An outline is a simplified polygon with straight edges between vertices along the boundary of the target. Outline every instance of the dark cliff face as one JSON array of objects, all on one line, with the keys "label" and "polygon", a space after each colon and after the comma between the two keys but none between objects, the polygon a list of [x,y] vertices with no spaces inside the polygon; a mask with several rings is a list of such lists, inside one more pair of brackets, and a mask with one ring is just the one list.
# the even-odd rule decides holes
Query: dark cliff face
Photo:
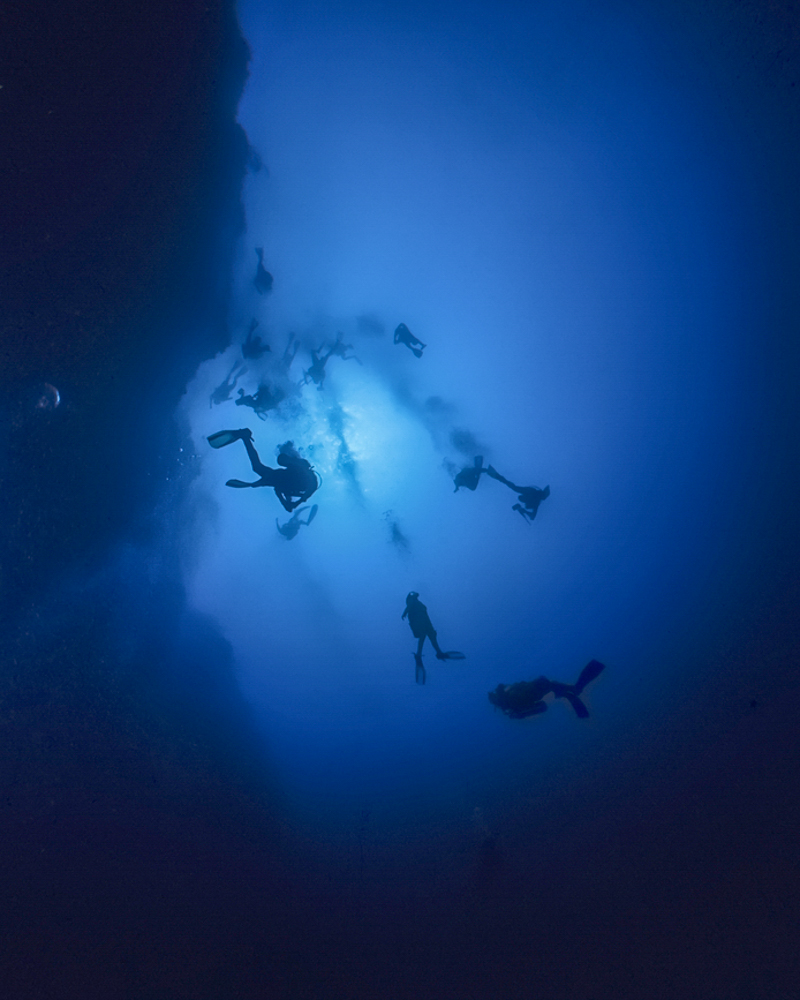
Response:
[{"label": "dark cliff face", "polygon": [[[18,595],[75,558],[99,549],[155,498],[152,481],[163,477],[165,454],[176,442],[163,438],[153,447],[189,372],[224,343],[230,249],[242,226],[240,194],[248,143],[234,116],[246,73],[248,51],[238,29],[233,3],[163,5],[145,16],[138,4],[116,4],[113,14],[85,5],[28,4],[5,14],[4,40],[9,52],[3,82],[7,174],[0,283],[3,360],[0,377],[4,415],[4,585]],[[62,396],[57,412],[34,412],[37,385],[53,384]],[[142,437],[149,436],[152,447],[142,451]]]},{"label": "dark cliff face", "polygon": [[[201,868],[222,808],[209,779],[237,815],[263,833],[262,818],[246,792],[235,806],[237,760],[256,760],[256,750],[224,750],[213,730],[246,731],[247,721],[230,675],[229,649],[211,626],[186,615],[168,524],[152,512],[171,508],[193,466],[183,452],[173,413],[187,376],[225,343],[230,255],[243,226],[240,195],[248,144],[235,116],[249,58],[232,2],[93,5],[34,3],[6,5],[1,15],[4,186],[0,270],[0,735],[6,771],[1,867],[14,929],[1,952],[0,967],[10,995],[97,996],[141,987],[151,974],[130,968],[122,938],[155,919],[159,937],[170,933],[157,914],[155,871],[162,870],[169,898],[183,898],[191,886],[177,872],[191,856]],[[236,852],[223,832],[217,870],[227,870]],[[186,825],[186,810],[207,820]],[[168,950],[184,953],[179,934]]]}]

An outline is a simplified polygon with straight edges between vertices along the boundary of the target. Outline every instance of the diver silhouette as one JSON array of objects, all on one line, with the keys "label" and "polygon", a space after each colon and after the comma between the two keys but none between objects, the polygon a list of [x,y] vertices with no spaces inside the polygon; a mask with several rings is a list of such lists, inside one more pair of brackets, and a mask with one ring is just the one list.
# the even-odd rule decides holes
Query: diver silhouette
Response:
[{"label": "diver silhouette", "polygon": [[246,366],[242,362],[237,360],[223,382],[213,390],[210,396],[210,407],[217,405],[229,400],[238,380],[247,370]]},{"label": "diver silhouette", "polygon": [[427,345],[422,342],[414,335],[404,323],[400,323],[394,331],[394,344],[405,344],[412,352],[418,358],[422,357],[423,351]]},{"label": "diver silhouette", "polygon": [[227,430],[218,432],[207,437],[209,444],[216,449],[226,446],[240,439],[244,444],[254,472],[260,476],[258,481],[250,483],[235,479],[228,480],[226,486],[237,488],[245,488],[272,487],[283,507],[290,513],[307,501],[318,489],[321,481],[308,461],[302,458],[295,449],[292,442],[288,441],[280,446],[277,461],[283,468],[275,469],[263,465],[252,442],[252,432],[248,427],[236,430]]},{"label": "diver silhouette", "polygon": [[334,355],[346,360],[353,359],[362,364],[360,360],[354,355],[347,355],[347,350],[352,350],[354,345],[345,345],[342,341],[342,334],[337,332],[337,339],[325,355],[321,357],[322,347],[317,351],[312,349],[311,353],[313,360],[309,369],[305,369],[303,383],[307,384],[309,380],[315,383],[319,391],[323,389],[326,372],[326,365],[329,359]]},{"label": "diver silhouette", "polygon": [[549,485],[542,489],[535,487],[522,487],[515,484],[498,473],[490,464],[485,471],[489,476],[506,485],[518,495],[518,503],[512,506],[512,510],[517,510],[529,523],[535,518],[540,503],[550,495],[550,489]]},{"label": "diver silhouette", "polygon": [[263,262],[263,248],[259,247],[254,249],[258,258],[258,262],[256,272],[254,279],[254,284],[259,294],[263,294],[272,290],[273,284],[273,276],[265,268]]},{"label": "diver silhouette", "polygon": [[511,685],[499,684],[495,690],[488,693],[489,701],[511,718],[520,719],[547,711],[547,706],[543,700],[546,695],[551,693],[557,698],[565,698],[572,706],[577,716],[581,718],[589,718],[589,713],[579,696],[587,685],[597,677],[605,668],[604,664],[592,659],[582,671],[575,685],[569,685],[554,681],[542,676],[533,681],[516,683]]},{"label": "diver silhouette", "polygon": [[270,346],[263,341],[260,336],[253,336],[255,330],[260,323],[255,318],[251,320],[246,339],[241,348],[243,357],[255,360],[259,359],[264,354],[271,351]]},{"label": "diver silhouette", "polygon": [[422,651],[425,639],[429,639],[439,660],[454,659],[465,659],[464,654],[457,651],[442,651],[438,643],[437,635],[427,611],[427,607],[420,601],[418,592],[411,591],[406,597],[406,607],[401,616],[402,620],[407,617],[414,637],[418,639],[418,646],[414,655],[417,672],[417,682],[425,684],[425,674],[422,662]]},{"label": "diver silhouette", "polygon": [[482,474],[489,470],[483,469],[483,456],[475,456],[474,463],[472,466],[467,466],[460,470],[454,478],[455,488],[454,492],[458,492],[459,489],[463,487],[472,491],[476,490]]},{"label": "diver silhouette", "polygon": [[299,348],[300,344],[295,338],[295,334],[290,332],[287,345],[279,362],[273,366],[273,370],[277,370],[281,375],[288,377],[289,371]]},{"label": "diver silhouette", "polygon": [[304,511],[309,509],[306,506],[300,507],[284,525],[280,525],[276,517],[276,526],[279,533],[288,540],[294,539],[302,525],[308,526],[314,519],[318,510],[318,505],[314,504],[305,521],[299,515]]},{"label": "diver silhouette", "polygon": [[266,383],[262,382],[254,395],[246,395],[243,389],[238,389],[238,398],[234,401],[236,406],[246,406],[252,409],[260,419],[265,420],[268,411],[277,408],[285,397],[285,393],[279,388],[272,388]]}]

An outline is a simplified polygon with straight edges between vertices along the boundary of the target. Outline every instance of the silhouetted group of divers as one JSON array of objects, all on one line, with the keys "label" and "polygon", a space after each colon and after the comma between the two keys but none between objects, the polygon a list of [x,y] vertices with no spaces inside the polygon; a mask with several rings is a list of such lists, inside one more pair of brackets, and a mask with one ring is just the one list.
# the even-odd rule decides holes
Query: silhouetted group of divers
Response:
[{"label": "silhouetted group of divers", "polygon": [[[585,687],[604,670],[604,664],[592,659],[582,671],[575,684],[571,685],[550,680],[542,675],[533,681],[524,681],[509,685],[500,684],[488,694],[489,702],[512,719],[522,719],[546,711],[545,695],[552,694],[557,698],[563,698],[569,702],[578,717],[589,718],[589,712],[580,697]],[[407,595],[406,606],[400,618],[408,618],[413,636],[419,640],[415,654],[416,682],[424,685],[426,678],[422,655],[425,638],[429,639],[439,660],[460,660],[465,658],[463,653],[456,651],[443,651],[438,644],[438,638],[425,605],[420,601],[418,592],[412,591]]]},{"label": "silhouetted group of divers", "polygon": [[[244,444],[252,469],[260,478],[253,483],[230,478],[225,485],[236,488],[272,487],[283,508],[293,516],[282,526],[276,521],[277,530],[289,541],[296,536],[301,525],[309,525],[317,515],[318,506],[314,504],[304,521],[299,515],[309,509],[305,504],[321,485],[321,477],[288,441],[278,447],[277,461],[280,468],[274,469],[262,463],[253,443],[251,429],[218,431],[207,438],[212,448],[219,449],[239,440]],[[545,697],[549,694],[567,700],[579,718],[590,716],[579,695],[606,668],[594,658],[582,670],[575,684],[564,684],[541,676],[534,680],[499,685],[487,695],[490,703],[512,719],[523,719],[546,711]],[[528,522],[532,522],[542,501],[550,495],[550,488],[521,487],[501,475],[490,465],[484,468],[483,457],[478,455],[472,465],[462,468],[454,477],[455,493],[461,488],[476,490],[483,474],[509,487],[519,498],[512,508]],[[414,655],[417,684],[427,681],[422,652],[426,638],[431,642],[438,660],[464,660],[464,654],[458,651],[442,651],[427,609],[416,591],[410,591],[401,618],[407,618],[413,635],[419,641]],[[346,353],[353,346],[343,344],[339,335],[326,354],[312,350],[312,364],[304,373],[303,384],[314,382],[321,391],[324,384],[326,363],[334,354],[344,360],[359,359]],[[277,406],[286,395],[282,390],[262,383],[254,395],[246,395],[240,387],[235,404],[250,406],[263,420],[265,413]],[[230,400],[239,377],[248,369],[238,360],[222,384],[212,392],[210,406]],[[253,319],[242,347],[243,357],[256,360],[272,349],[259,338],[252,336],[259,322]],[[414,335],[403,322],[394,331],[394,343],[406,345],[416,357],[421,358],[426,345]],[[255,248],[258,260],[254,284],[260,295],[272,290],[273,278],[263,265],[263,248]],[[282,366],[287,373],[297,351],[297,343],[292,351],[292,334],[282,360]]]}]

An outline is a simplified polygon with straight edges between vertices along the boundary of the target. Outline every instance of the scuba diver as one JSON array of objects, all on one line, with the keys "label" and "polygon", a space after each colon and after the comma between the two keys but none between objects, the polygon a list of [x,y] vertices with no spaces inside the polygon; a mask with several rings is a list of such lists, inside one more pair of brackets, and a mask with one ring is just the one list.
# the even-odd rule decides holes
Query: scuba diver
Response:
[{"label": "scuba diver", "polygon": [[401,343],[406,345],[416,357],[421,358],[423,351],[427,345],[421,342],[408,328],[404,323],[400,323],[394,331],[394,343],[399,344]]},{"label": "scuba diver", "polygon": [[303,384],[307,384],[309,380],[315,382],[319,391],[323,389],[326,372],[326,365],[331,356],[335,355],[345,360],[355,359],[360,364],[360,360],[354,355],[347,356],[346,352],[353,349],[353,345],[346,345],[341,342],[342,334],[337,332],[337,339],[325,356],[319,356],[323,348],[318,351],[312,349],[311,353],[313,360],[309,369],[304,372]]},{"label": "scuba diver", "polygon": [[321,479],[314,471],[309,462],[301,457],[290,440],[280,446],[277,461],[282,468],[274,469],[264,465],[261,461],[252,441],[252,433],[249,427],[237,430],[227,430],[218,432],[207,437],[209,444],[216,449],[226,446],[240,439],[244,444],[254,472],[261,478],[253,484],[236,479],[231,479],[226,482],[227,486],[237,488],[255,488],[268,486],[273,488],[275,493],[285,510],[290,513],[303,504],[314,494],[321,484]]},{"label": "scuba diver", "polygon": [[246,395],[243,389],[238,390],[238,398],[234,401],[236,406],[249,406],[261,420],[265,420],[269,410],[277,408],[280,403],[285,397],[285,393],[280,389],[273,389],[266,383],[261,383],[254,395],[250,394]]},{"label": "scuba diver", "polygon": [[271,351],[270,346],[263,341],[260,336],[254,337],[253,334],[259,323],[254,317],[251,321],[245,341],[241,348],[243,357],[255,360],[258,360],[264,354]]},{"label": "scuba diver", "polygon": [[273,365],[273,371],[277,371],[284,376],[288,377],[289,371],[299,348],[300,344],[295,338],[295,334],[290,332],[287,344],[280,361]]},{"label": "scuba diver", "polygon": [[578,717],[588,719],[589,713],[579,696],[587,685],[598,676],[605,668],[604,664],[592,659],[582,671],[577,681],[573,686],[550,680],[543,676],[529,682],[519,682],[511,685],[499,684],[495,690],[488,693],[488,700],[510,718],[521,719],[547,711],[547,706],[543,700],[550,692],[557,698],[564,698],[569,701]]},{"label": "scuba diver", "polygon": [[265,268],[263,262],[263,248],[259,247],[255,249],[258,259],[256,274],[254,278],[254,284],[259,294],[263,294],[272,290],[273,284],[273,276]]},{"label": "scuba diver", "polygon": [[210,408],[229,400],[238,380],[247,370],[241,361],[237,361],[233,366],[223,382],[212,391],[210,398]]},{"label": "scuba diver", "polygon": [[276,526],[278,531],[287,540],[291,540],[296,537],[301,525],[309,525],[314,519],[318,510],[318,505],[314,504],[305,521],[300,518],[300,514],[304,511],[308,509],[306,506],[300,507],[285,524],[281,526],[276,517]]},{"label": "scuba diver", "polygon": [[530,523],[535,517],[540,503],[550,495],[550,489],[549,485],[542,489],[535,487],[519,487],[498,473],[490,464],[485,471],[489,476],[506,485],[517,493],[519,502],[512,506],[512,510],[516,510]]},{"label": "scuba diver", "polygon": [[414,655],[417,672],[417,683],[425,684],[425,673],[422,661],[422,651],[425,639],[429,639],[435,651],[437,659],[442,660],[451,659],[460,660],[465,658],[463,653],[456,651],[442,651],[438,644],[436,631],[433,626],[426,607],[419,599],[419,593],[412,591],[406,597],[406,607],[402,614],[400,619],[408,618],[412,633],[418,640],[418,647]]},{"label": "scuba diver", "polygon": [[480,480],[480,476],[489,470],[483,469],[483,456],[475,456],[474,462],[474,466],[467,466],[460,470],[454,478],[455,488],[454,492],[457,492],[462,487],[466,488],[472,491],[476,490]]}]

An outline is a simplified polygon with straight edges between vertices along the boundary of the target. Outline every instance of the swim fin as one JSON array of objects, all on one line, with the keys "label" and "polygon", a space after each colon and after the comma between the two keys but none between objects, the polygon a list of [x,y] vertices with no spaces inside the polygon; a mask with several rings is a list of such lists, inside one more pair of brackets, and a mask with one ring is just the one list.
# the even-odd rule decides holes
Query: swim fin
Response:
[{"label": "swim fin", "polygon": [[441,658],[445,659],[456,660],[463,660],[466,658],[464,653],[459,651],[445,651]]},{"label": "swim fin", "polygon": [[310,525],[310,524],[314,519],[318,511],[318,504],[313,505],[306,521],[306,525]]},{"label": "swim fin", "polygon": [[605,665],[596,660],[591,660],[582,671],[575,685],[575,693],[579,695],[587,685],[598,676],[605,669]]},{"label": "swim fin", "polygon": [[207,438],[209,445],[214,448],[218,449],[228,445],[234,441],[242,439],[243,431],[241,430],[226,430],[214,433]]},{"label": "swim fin", "polygon": [[589,713],[582,701],[575,695],[566,692],[563,696],[572,706],[576,714],[580,718],[589,718]]},{"label": "swim fin", "polygon": [[236,479],[231,479],[226,482],[226,486],[237,488],[250,488],[253,484],[249,483]]}]

